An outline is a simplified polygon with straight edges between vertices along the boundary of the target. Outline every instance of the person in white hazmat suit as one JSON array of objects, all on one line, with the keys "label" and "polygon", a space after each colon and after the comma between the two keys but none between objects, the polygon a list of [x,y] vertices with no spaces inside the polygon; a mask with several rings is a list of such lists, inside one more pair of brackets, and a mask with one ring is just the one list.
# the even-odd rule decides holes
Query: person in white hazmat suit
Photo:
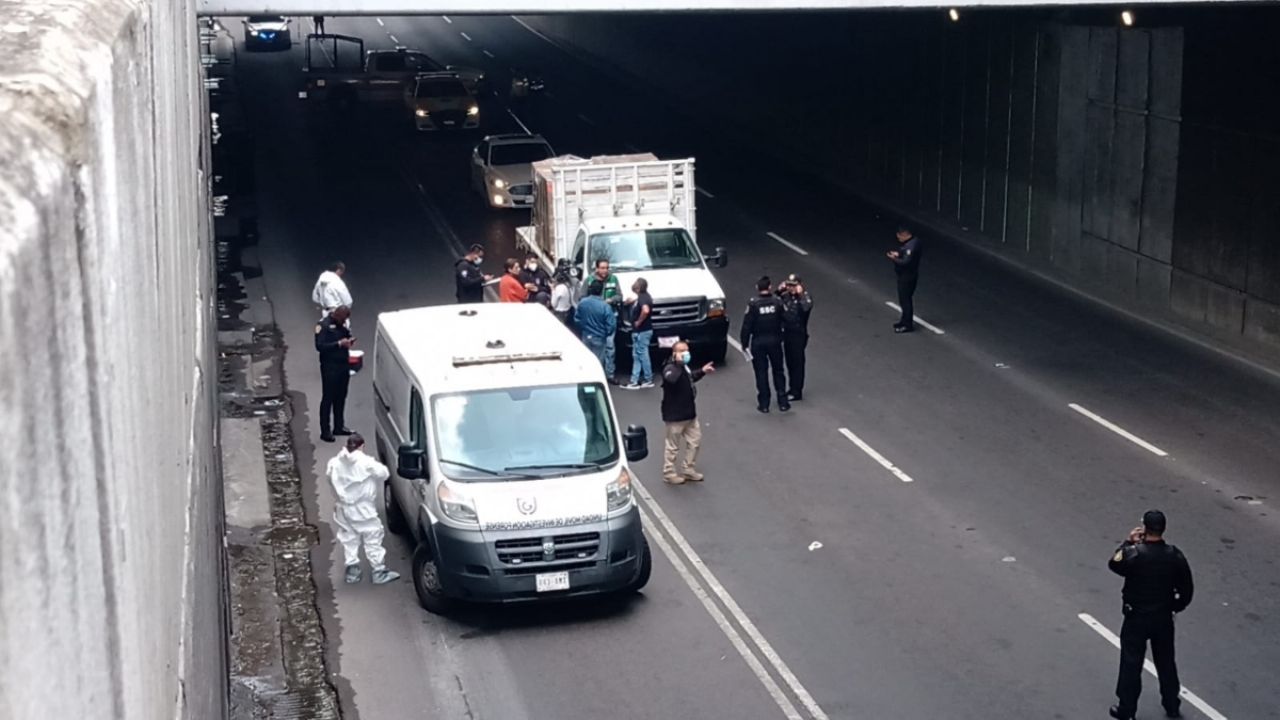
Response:
[{"label": "person in white hazmat suit", "polygon": [[362,543],[368,560],[373,569],[373,583],[379,585],[398,579],[400,574],[385,567],[385,551],[382,545],[385,532],[377,511],[377,500],[380,486],[389,476],[389,468],[363,452],[364,440],[357,432],[347,438],[346,446],[327,463],[327,476],[334,490],[336,503],[333,517],[338,542],[342,545],[345,558],[345,582],[358,583],[362,578],[359,550]]},{"label": "person in white hazmat suit", "polygon": [[351,307],[353,303],[352,298],[343,278],[345,271],[345,263],[338,261],[330,265],[329,269],[321,273],[313,289],[312,300],[321,310],[321,320],[338,307],[342,306]]}]

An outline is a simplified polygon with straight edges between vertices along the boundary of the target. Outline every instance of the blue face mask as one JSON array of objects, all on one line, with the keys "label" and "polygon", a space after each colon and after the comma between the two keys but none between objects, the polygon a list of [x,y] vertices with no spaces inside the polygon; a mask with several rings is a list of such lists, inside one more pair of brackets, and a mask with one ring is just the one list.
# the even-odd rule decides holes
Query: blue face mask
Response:
[{"label": "blue face mask", "polygon": [[692,357],[691,352],[687,351],[683,351],[680,356],[681,362],[687,365],[691,362]]}]

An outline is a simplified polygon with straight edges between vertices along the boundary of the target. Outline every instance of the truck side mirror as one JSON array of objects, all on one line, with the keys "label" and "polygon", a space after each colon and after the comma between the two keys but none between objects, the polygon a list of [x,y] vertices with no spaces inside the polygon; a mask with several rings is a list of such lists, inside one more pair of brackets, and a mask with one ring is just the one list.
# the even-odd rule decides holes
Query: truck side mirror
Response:
[{"label": "truck side mirror", "polygon": [[417,479],[424,478],[426,474],[424,466],[425,454],[424,450],[411,443],[405,443],[400,446],[397,453],[397,474],[401,477],[407,479]]},{"label": "truck side mirror", "polygon": [[637,462],[646,458],[648,454],[647,432],[645,427],[633,424],[628,426],[623,435],[624,448],[626,457],[629,462]]},{"label": "truck side mirror", "polygon": [[718,268],[723,268],[727,266],[728,260],[728,254],[726,248],[722,247],[716,247],[716,253],[712,259],[714,266]]}]

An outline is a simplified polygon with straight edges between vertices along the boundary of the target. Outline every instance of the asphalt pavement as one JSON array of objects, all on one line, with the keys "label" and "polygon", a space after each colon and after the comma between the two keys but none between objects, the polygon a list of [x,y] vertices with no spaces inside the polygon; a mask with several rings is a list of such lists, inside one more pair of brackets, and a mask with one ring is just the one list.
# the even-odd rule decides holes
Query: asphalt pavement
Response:
[{"label": "asphalt pavement", "polygon": [[[342,585],[340,550],[315,553],[333,670],[348,718],[933,718],[1106,718],[1119,654],[1105,634],[1119,630],[1119,579],[1105,569],[1106,558],[1146,508],[1160,507],[1197,575],[1197,598],[1178,623],[1182,679],[1197,704],[1183,703],[1186,717],[1280,718],[1277,554],[1280,471],[1280,379],[1073,295],[950,242],[928,238],[916,310],[934,329],[897,337],[892,269],[882,253],[893,245],[893,223],[859,201],[785,169],[764,148],[735,145],[656,96],[565,52],[510,17],[330,18],[327,30],[364,37],[369,49],[402,45],[425,50],[445,62],[484,68],[499,92],[512,66],[539,68],[550,92],[520,103],[490,94],[481,105],[485,132],[541,131],[561,153],[644,151],[699,159],[699,244],[729,249],[731,263],[717,273],[737,322],[757,276],[798,272],[815,298],[806,398],[788,414],[757,415],[750,368],[738,355],[700,385],[706,483],[669,488],[660,481],[659,390],[613,393],[621,421],[649,427],[652,457],[638,464],[648,531],[658,548],[652,582],[640,597],[598,603],[469,610],[447,620],[421,611],[407,579],[386,587]],[[331,543],[331,499],[321,469],[338,447],[319,442],[315,415],[319,394],[310,287],[328,260],[343,259],[354,298],[353,331],[369,350],[377,312],[453,301],[452,264],[464,244],[487,245],[486,271],[496,274],[526,213],[490,211],[468,184],[468,157],[478,135],[415,135],[406,116],[362,113],[338,117],[299,101],[301,50],[285,53],[238,53],[240,85],[256,136],[262,260],[268,292],[287,342],[286,378],[299,412],[295,440],[324,543]],[[353,379],[347,424],[372,436],[372,390],[366,373]],[[389,537],[389,562],[407,576],[411,547]],[[1141,715],[1159,714],[1154,678],[1146,676]]]}]

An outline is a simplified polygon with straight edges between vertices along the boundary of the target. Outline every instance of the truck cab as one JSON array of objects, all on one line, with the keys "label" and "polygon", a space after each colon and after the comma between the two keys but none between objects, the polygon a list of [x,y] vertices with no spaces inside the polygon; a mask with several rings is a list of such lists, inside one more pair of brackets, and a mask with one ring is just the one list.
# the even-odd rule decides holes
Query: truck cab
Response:
[{"label": "truck cab", "polygon": [[[698,246],[695,207],[694,159],[660,160],[651,154],[591,157],[564,156],[534,163],[533,225],[518,229],[518,244],[539,256],[550,272],[567,265],[578,282],[575,300],[585,294],[584,283],[589,282],[597,260],[607,259],[626,300],[633,296],[630,289],[636,277],[646,278],[653,301],[654,348],[670,348],[678,339],[686,341],[697,357],[718,363],[725,361],[729,328],[724,293],[709,267],[725,267],[729,256],[723,247],[706,256]],[[630,348],[631,336],[621,325],[616,341],[619,348]]]}]

